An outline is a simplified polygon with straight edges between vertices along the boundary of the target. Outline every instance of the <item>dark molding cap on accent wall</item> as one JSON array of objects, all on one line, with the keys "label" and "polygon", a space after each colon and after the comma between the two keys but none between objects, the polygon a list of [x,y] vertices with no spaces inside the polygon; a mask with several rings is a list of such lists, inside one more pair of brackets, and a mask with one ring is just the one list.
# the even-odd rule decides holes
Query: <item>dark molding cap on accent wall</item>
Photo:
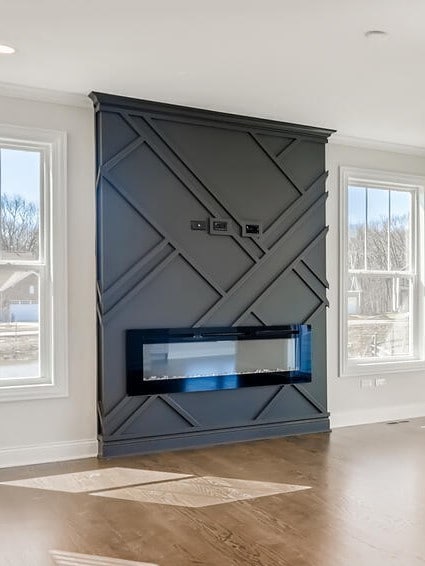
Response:
[{"label": "dark molding cap on accent wall", "polygon": [[267,131],[276,130],[281,134],[283,129],[292,134],[307,136],[311,138],[318,138],[322,141],[327,140],[336,130],[290,123],[267,119],[214,111],[203,109],[139,99],[92,91],[88,96],[92,100],[96,113],[101,109],[107,111],[109,105],[111,111],[116,112],[119,107],[126,110],[146,112],[154,114],[177,114],[180,118],[185,117],[195,119],[200,119],[204,121],[219,122],[222,127],[224,122],[237,126],[248,126]]}]

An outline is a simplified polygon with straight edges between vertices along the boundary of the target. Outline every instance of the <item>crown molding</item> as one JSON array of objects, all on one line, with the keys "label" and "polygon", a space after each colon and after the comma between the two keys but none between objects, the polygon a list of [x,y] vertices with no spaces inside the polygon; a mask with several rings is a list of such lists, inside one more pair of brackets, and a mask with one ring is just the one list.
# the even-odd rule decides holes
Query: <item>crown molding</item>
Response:
[{"label": "crown molding", "polygon": [[400,144],[366,138],[354,137],[337,133],[330,136],[329,143],[333,145],[341,145],[376,150],[395,153],[419,156],[425,156],[425,147]]},{"label": "crown molding", "polygon": [[89,98],[83,94],[63,92],[55,90],[32,87],[8,83],[0,82],[0,96],[5,97],[58,104],[68,106],[84,108],[92,108],[92,104]]}]

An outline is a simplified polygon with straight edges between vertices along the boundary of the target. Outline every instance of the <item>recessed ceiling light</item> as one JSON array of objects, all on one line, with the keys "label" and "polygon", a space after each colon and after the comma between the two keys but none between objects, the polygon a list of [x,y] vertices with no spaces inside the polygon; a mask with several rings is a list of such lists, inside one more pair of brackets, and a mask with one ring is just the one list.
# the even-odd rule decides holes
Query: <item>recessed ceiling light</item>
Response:
[{"label": "recessed ceiling light", "polygon": [[0,44],[0,54],[5,54],[3,55],[11,54],[15,53],[15,48],[14,48],[11,46]]},{"label": "recessed ceiling light", "polygon": [[371,39],[383,39],[387,37],[388,35],[387,31],[381,30],[369,30],[364,33],[366,38]]}]

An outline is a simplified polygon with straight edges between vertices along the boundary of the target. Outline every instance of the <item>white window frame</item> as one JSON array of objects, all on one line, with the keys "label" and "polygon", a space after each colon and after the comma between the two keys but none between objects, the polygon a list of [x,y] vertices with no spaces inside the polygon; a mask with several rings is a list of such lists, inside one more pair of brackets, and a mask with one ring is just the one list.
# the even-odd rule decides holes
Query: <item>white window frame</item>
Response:
[{"label": "white window frame", "polygon": [[[67,172],[66,163],[67,141],[65,132],[0,124],[0,145],[3,147],[39,150],[43,156],[43,191],[40,202],[40,214],[43,218],[44,232],[44,250],[39,250],[46,267],[38,266],[38,271],[44,270],[42,286],[40,278],[40,306],[43,310],[40,331],[40,378],[15,378],[0,380],[0,401],[14,401],[68,396],[68,314],[67,263]],[[10,265],[19,269],[19,261],[1,261],[3,265]]]},{"label": "white window frame", "polygon": [[[340,167],[340,217],[339,222],[340,248],[339,321],[340,326],[339,363],[339,376],[344,377],[350,377],[381,374],[402,373],[413,371],[425,370],[424,320],[424,252],[425,248],[424,211],[425,178],[406,174],[392,173],[385,171],[355,168],[351,167]],[[347,324],[348,320],[346,295],[348,282],[347,258],[348,254],[348,200],[347,195],[349,183],[362,184],[366,186],[392,188],[396,190],[408,190],[415,194],[415,200],[413,224],[414,247],[417,255],[413,259],[416,275],[416,287],[414,291],[412,310],[415,314],[413,324],[414,354],[403,359],[393,360],[375,359],[366,359],[359,361],[348,360],[347,348],[348,340]]]}]

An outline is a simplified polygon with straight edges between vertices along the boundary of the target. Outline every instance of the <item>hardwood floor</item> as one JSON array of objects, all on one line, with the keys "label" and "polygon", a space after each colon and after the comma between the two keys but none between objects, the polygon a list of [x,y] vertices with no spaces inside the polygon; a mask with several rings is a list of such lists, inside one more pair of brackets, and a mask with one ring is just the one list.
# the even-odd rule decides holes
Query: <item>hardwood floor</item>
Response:
[{"label": "hardwood floor", "polygon": [[319,434],[139,457],[99,461],[94,459],[0,470],[0,566],[42,566],[58,564],[123,564],[146,563],[162,566],[415,566],[425,565],[425,427],[425,418],[395,425],[381,424],[335,430],[332,434]]}]

